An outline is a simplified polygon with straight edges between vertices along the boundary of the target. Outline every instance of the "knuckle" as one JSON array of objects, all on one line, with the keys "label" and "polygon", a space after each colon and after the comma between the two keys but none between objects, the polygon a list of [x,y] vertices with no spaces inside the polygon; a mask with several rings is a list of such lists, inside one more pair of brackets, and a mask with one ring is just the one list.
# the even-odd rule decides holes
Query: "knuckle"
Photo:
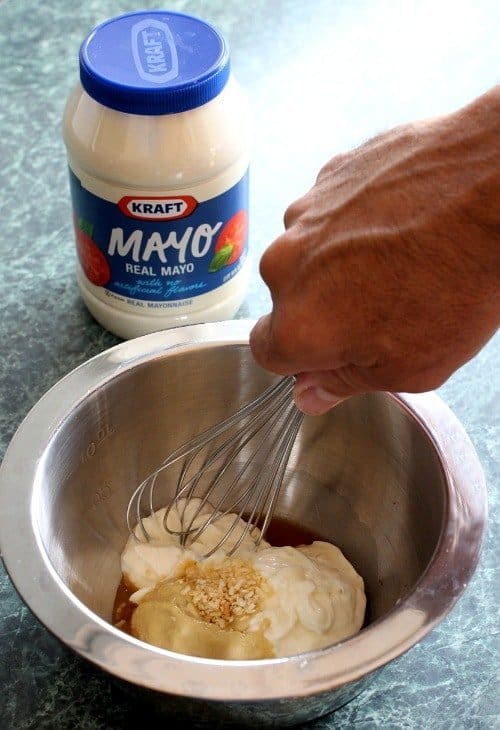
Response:
[{"label": "knuckle", "polygon": [[254,358],[258,364],[266,369],[279,374],[285,375],[294,373],[293,362],[293,353],[290,353],[290,343],[294,340],[290,335],[288,322],[281,315],[281,310],[275,307],[272,313],[257,323],[250,335],[250,347]]},{"label": "knuckle", "polygon": [[261,257],[259,264],[259,269],[260,275],[264,282],[270,287],[272,287],[274,279],[274,275],[276,268],[276,257],[274,248],[271,246],[267,249],[266,249]]},{"label": "knuckle", "polygon": [[316,184],[320,183],[327,178],[334,172],[340,169],[351,157],[351,153],[339,153],[332,158],[325,164],[321,168],[318,173],[316,180]]},{"label": "knuckle", "polygon": [[280,286],[286,279],[286,272],[289,267],[288,260],[291,253],[290,248],[286,243],[285,233],[272,243],[264,252],[261,257],[259,264],[259,271],[262,278],[272,292]]},{"label": "knuckle", "polygon": [[307,200],[307,195],[301,197],[288,206],[284,214],[283,220],[285,228],[287,229],[294,225],[297,221],[303,214],[307,208],[308,205]]},{"label": "knuckle", "polygon": [[270,354],[268,340],[261,337],[256,328],[250,333],[249,343],[253,358],[261,366],[269,370],[268,365],[270,358]]}]

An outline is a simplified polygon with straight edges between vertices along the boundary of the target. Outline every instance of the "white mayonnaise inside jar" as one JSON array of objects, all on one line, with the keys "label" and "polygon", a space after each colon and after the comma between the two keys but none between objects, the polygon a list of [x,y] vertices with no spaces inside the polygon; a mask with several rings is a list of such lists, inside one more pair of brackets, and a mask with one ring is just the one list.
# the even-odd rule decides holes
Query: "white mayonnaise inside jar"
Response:
[{"label": "white mayonnaise inside jar", "polygon": [[80,81],[69,97],[64,114],[63,133],[67,150],[77,253],[77,279],[83,299],[93,316],[106,328],[121,337],[129,338],[174,326],[232,318],[244,300],[249,276],[248,241],[248,176],[249,154],[248,109],[244,95],[231,73],[227,45],[217,29],[192,16],[162,10],[124,14],[99,25],[83,42],[80,53]]}]

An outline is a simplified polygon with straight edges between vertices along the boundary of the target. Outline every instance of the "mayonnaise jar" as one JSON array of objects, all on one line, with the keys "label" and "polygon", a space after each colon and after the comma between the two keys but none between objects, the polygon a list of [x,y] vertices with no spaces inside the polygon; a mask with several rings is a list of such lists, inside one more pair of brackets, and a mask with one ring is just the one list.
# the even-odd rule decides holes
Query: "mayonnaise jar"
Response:
[{"label": "mayonnaise jar", "polygon": [[244,299],[249,275],[248,242],[248,176],[249,154],[248,111],[245,99],[231,73],[228,46],[219,31],[199,18],[179,13],[155,10],[124,14],[101,24],[84,41],[80,50],[80,81],[69,97],[64,114],[63,135],[67,151],[77,253],[77,282],[89,311],[107,330],[127,339],[173,326],[233,318]]}]

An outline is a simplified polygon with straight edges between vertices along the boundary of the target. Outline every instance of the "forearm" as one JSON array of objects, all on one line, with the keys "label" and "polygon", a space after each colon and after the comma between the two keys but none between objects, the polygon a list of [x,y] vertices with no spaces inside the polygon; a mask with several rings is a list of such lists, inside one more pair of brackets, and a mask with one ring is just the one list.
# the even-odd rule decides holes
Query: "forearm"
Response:
[{"label": "forearm", "polygon": [[[469,312],[462,310],[462,314],[470,318],[477,326],[477,339],[470,338],[476,353],[487,339],[487,332],[493,333],[500,324],[500,85],[455,113],[451,114],[438,132],[437,144],[441,144],[449,161],[454,160],[457,167],[456,177],[451,177],[448,186],[456,221],[453,233],[455,237],[455,257],[453,261],[459,278],[456,286],[468,293],[462,299]],[[458,290],[450,306],[450,313],[461,295]],[[479,334],[482,329],[485,333],[483,337]]]},{"label": "forearm", "polygon": [[457,253],[462,256],[470,274],[485,287],[485,291],[498,298],[500,290],[500,85],[495,87],[465,107],[439,120],[431,121],[429,125],[434,147],[447,166],[446,181],[440,179],[440,187],[434,190],[434,194],[441,195],[455,212],[456,219]]}]

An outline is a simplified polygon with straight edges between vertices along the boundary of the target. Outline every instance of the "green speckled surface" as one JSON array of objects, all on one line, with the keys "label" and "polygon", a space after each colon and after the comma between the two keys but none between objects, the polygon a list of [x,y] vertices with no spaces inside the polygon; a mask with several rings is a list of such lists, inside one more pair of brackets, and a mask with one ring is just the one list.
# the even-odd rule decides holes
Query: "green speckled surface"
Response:
[{"label": "green speckled surface", "polygon": [[[257,274],[258,255],[280,230],[283,208],[310,186],[319,167],[328,157],[397,122],[452,110],[498,81],[500,8],[495,0],[397,2],[386,0],[317,0],[313,4],[291,0],[240,2],[233,0],[170,1],[169,8],[200,14],[220,26],[231,41],[234,69],[249,95],[256,120],[252,171],[251,240],[254,256],[252,285],[239,316],[256,317],[268,309],[268,295]],[[76,289],[65,154],[59,131],[64,100],[77,75],[76,58],[81,37],[99,20],[138,7],[128,0],[88,0],[84,3],[68,3],[61,0],[0,0],[0,287],[1,295],[0,456],[20,421],[45,390],[75,366],[118,341],[88,315]],[[500,437],[498,371],[500,340],[498,334],[473,361],[456,373],[440,392],[461,420],[479,452],[490,490],[490,523],[481,562],[474,579],[450,616],[423,642],[382,671],[364,693],[342,709],[309,725],[313,730],[340,728],[500,728],[498,661],[499,548],[498,459]],[[38,622],[21,601],[0,566],[0,729],[126,728],[151,719],[115,690],[109,679],[61,646]],[[157,3],[142,2],[141,7],[157,7]]]}]

